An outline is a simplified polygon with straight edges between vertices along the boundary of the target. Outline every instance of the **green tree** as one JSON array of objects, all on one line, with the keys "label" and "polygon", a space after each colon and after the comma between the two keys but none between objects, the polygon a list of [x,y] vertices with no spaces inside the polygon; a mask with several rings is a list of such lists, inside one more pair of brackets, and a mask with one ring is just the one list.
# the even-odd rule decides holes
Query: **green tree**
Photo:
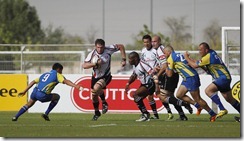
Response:
[{"label": "green tree", "polygon": [[178,19],[171,17],[169,17],[164,20],[164,21],[171,31],[171,35],[170,40],[171,38],[171,45],[177,49],[187,49],[191,48],[191,43],[190,41],[192,37],[190,33],[187,32],[190,27],[191,26],[186,25],[185,22],[186,17],[180,17],[180,19]]},{"label": "green tree", "polygon": [[208,42],[211,47],[211,48],[219,50],[221,50],[221,28],[217,20],[212,20],[212,21],[204,30],[204,37],[206,41],[207,42]]},{"label": "green tree", "polygon": [[41,29],[41,22],[38,17],[35,7],[30,6],[27,1],[23,0],[0,0],[0,43],[5,44],[24,44],[37,43],[44,37],[44,33]]},{"label": "green tree", "polygon": [[[23,0],[0,0],[0,43],[3,44],[28,44],[37,43],[41,41],[44,36],[44,34],[42,30],[41,29],[41,23],[38,17],[35,7],[30,6],[27,1]],[[20,56],[16,55],[12,55],[6,54],[8,55],[1,55],[0,58],[1,62],[0,63],[0,69],[3,70],[11,70],[20,69],[20,63],[18,62],[14,63],[15,60],[20,60]],[[12,47],[0,47],[0,51],[9,51],[20,50],[20,48]]]},{"label": "green tree", "polygon": [[149,29],[147,25],[143,25],[143,30],[140,31],[137,35],[133,37],[134,41],[133,45],[127,45],[127,47],[128,49],[141,50],[143,46],[142,38],[143,36],[148,34],[149,35],[153,37],[155,35],[157,35],[161,37],[161,42],[164,46],[165,45],[169,44],[170,40],[169,37],[164,36],[162,33],[158,32],[159,33],[154,33],[151,31]]}]

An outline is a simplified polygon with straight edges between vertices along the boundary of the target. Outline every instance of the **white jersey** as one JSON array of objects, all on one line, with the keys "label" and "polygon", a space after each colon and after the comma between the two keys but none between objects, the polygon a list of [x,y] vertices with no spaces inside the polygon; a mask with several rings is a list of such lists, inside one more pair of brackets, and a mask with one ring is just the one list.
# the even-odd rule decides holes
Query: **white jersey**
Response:
[{"label": "white jersey", "polygon": [[148,50],[145,48],[143,48],[141,52],[141,59],[142,61],[147,63],[148,64],[153,68],[157,66],[158,64],[157,51],[153,48],[152,48],[149,50]]},{"label": "white jersey", "polygon": [[164,47],[165,46],[161,45],[157,48],[157,52],[155,53],[157,53],[157,57],[159,61],[159,65],[162,66],[162,64],[166,63],[167,62],[167,58],[166,58],[164,53],[163,52]]},{"label": "white jersey", "polygon": [[119,50],[120,49],[116,46],[118,45],[108,45],[110,46],[105,46],[104,51],[102,54],[98,54],[96,50],[97,49],[92,50],[88,55],[85,60],[85,62],[89,62],[90,63],[94,56],[97,55],[102,61],[102,62],[101,66],[97,68],[93,68],[93,73],[92,73],[95,78],[99,78],[105,76],[107,76],[111,74],[111,69],[110,71],[111,65],[111,55],[115,52]]},{"label": "white jersey", "polygon": [[134,69],[133,73],[136,74],[137,78],[140,80],[141,84],[145,84],[152,83],[152,79],[150,75],[153,70],[152,67],[151,68],[148,64],[141,60],[138,64],[138,65],[134,67]]}]

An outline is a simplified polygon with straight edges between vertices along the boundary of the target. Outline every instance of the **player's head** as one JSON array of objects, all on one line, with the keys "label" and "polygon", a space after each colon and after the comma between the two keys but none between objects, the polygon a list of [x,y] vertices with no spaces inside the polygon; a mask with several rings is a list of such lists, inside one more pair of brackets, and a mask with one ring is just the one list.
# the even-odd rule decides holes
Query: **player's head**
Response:
[{"label": "player's head", "polygon": [[96,39],[95,44],[96,50],[98,54],[102,54],[104,50],[105,45],[105,41],[102,39]]},{"label": "player's head", "polygon": [[174,50],[172,46],[168,45],[163,49],[163,52],[165,55],[167,59]]},{"label": "player's head", "polygon": [[152,39],[150,35],[144,35],[142,39],[144,47],[146,47],[149,51],[152,47]]},{"label": "player's head", "polygon": [[132,65],[137,65],[139,63],[140,59],[140,57],[138,53],[134,51],[132,52],[128,55],[129,64]]},{"label": "player's head", "polygon": [[161,44],[161,39],[158,35],[154,35],[156,36],[153,36],[152,40],[152,44],[153,48],[157,49]]},{"label": "player's head", "polygon": [[62,74],[63,66],[59,63],[55,63],[54,65],[53,63],[52,69],[55,70],[61,74]]},{"label": "player's head", "polygon": [[205,56],[208,52],[210,48],[208,44],[205,42],[203,42],[199,45],[198,50],[199,48],[199,53],[201,57]]}]

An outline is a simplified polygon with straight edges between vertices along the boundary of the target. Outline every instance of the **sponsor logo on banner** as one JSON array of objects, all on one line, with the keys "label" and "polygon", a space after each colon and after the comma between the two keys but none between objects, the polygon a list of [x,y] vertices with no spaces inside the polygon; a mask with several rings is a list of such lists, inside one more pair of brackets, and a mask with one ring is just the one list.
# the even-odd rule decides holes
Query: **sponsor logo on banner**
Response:
[{"label": "sponsor logo on banner", "polygon": [[27,99],[27,95],[24,96],[20,98],[18,97],[18,93],[26,88],[27,84],[27,75],[25,74],[0,74],[0,111],[15,111],[19,110],[19,108],[25,104],[26,104]]},{"label": "sponsor logo on banner", "polygon": [[236,82],[232,87],[232,95],[239,103],[240,101],[240,92],[241,92],[240,88],[241,84],[240,86],[240,80]]},{"label": "sponsor logo on banner", "polygon": [[[133,93],[138,89],[140,85],[140,81],[138,80],[137,80],[130,85],[130,89],[126,95],[125,90],[125,86],[128,81],[129,77],[130,76],[113,76],[112,80],[108,86],[107,84],[107,89],[104,90],[105,94],[106,101],[108,102],[110,112],[139,112],[139,110],[133,98]],[[84,91],[80,91],[74,88],[71,89],[71,99],[75,107],[83,112],[94,111],[93,105],[92,102],[92,98],[90,90],[91,86],[91,77],[81,77],[83,78],[78,79],[75,83],[80,85],[84,87]],[[163,109],[164,108],[161,101],[155,95],[155,99],[157,106],[157,110],[159,111]],[[149,111],[151,111],[151,107],[149,106],[149,102],[146,97],[144,100],[145,105]],[[100,100],[100,110],[102,107],[101,101]]]}]

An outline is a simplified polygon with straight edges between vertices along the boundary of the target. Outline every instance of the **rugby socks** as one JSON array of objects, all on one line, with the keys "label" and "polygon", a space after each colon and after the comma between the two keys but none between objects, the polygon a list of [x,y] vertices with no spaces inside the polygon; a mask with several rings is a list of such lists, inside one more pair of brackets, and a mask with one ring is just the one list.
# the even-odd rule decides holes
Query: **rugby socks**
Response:
[{"label": "rugby socks", "polygon": [[213,102],[217,104],[220,110],[225,110],[224,106],[223,105],[220,100],[219,96],[217,94],[213,94],[210,98],[211,98]]},{"label": "rugby socks", "polygon": [[95,111],[99,111],[99,101],[93,101],[93,106]]},{"label": "rugby socks", "polygon": [[27,105],[24,105],[15,116],[17,118],[27,111],[29,109]]},{"label": "rugby socks", "polygon": [[193,105],[198,109],[200,108],[200,106],[197,102]]},{"label": "rugby socks", "polygon": [[150,101],[149,104],[152,110],[155,117],[158,117],[158,115],[156,107],[156,103],[153,99],[153,101]]},{"label": "rugby socks", "polygon": [[208,111],[209,115],[211,116],[215,116],[217,114],[211,109],[212,110]]},{"label": "rugby socks", "polygon": [[140,109],[141,113],[148,113],[148,112],[143,102],[143,99],[140,99],[137,103],[138,108]]},{"label": "rugby socks", "polygon": [[235,101],[232,105],[240,114],[240,104],[236,99]]},{"label": "rugby socks", "polygon": [[105,96],[104,92],[98,96],[101,98],[102,102],[102,103],[106,103],[107,105],[106,99],[105,101]]},{"label": "rugby socks", "polygon": [[57,105],[58,101],[59,100],[54,100],[56,101],[51,101],[51,103],[50,103],[48,108],[45,113],[45,115],[48,115],[53,108]]},{"label": "rugby socks", "polygon": [[167,112],[172,114],[171,108],[169,107],[169,103],[165,102],[162,102],[167,111]]},{"label": "rugby socks", "polygon": [[175,105],[181,106],[185,106],[185,103],[181,100],[177,99],[173,96],[169,97],[168,96],[166,100],[168,101],[168,103]]},{"label": "rugby socks", "polygon": [[177,105],[174,105],[175,108],[178,112],[180,116],[181,116],[185,115],[181,106]]}]

